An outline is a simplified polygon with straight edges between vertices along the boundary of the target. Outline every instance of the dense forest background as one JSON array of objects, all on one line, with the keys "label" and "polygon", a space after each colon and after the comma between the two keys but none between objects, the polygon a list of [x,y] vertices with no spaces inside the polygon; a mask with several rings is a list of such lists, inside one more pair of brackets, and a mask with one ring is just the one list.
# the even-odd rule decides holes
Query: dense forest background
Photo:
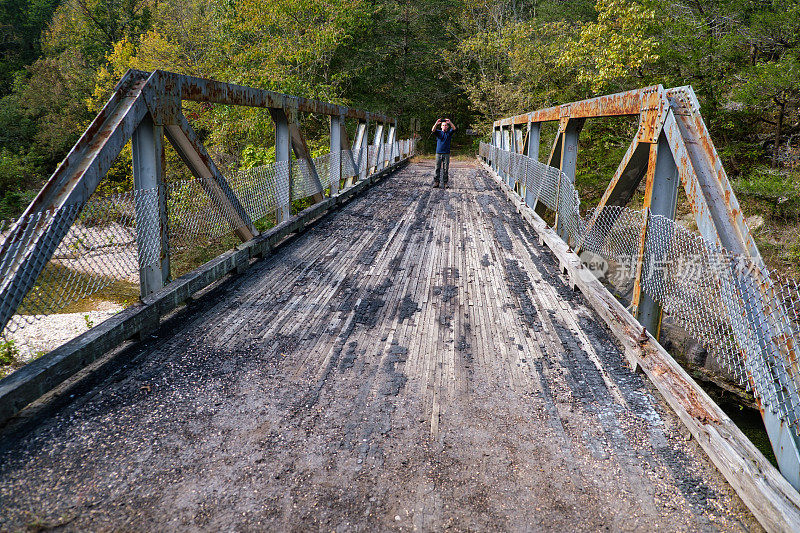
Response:
[{"label": "dense forest background", "polygon": [[[0,0],[0,219],[18,215],[102,105],[118,78],[129,68],[170,70],[422,119],[424,132],[437,116],[446,113],[459,125],[487,133],[494,118],[596,95],[659,83],[667,87],[691,84],[701,102],[702,112],[748,215],[758,215],[756,237],[768,260],[791,270],[800,256],[798,178],[800,174],[800,3],[796,0],[639,0],[213,0]],[[270,160],[274,133],[268,115],[258,110],[187,104],[187,114],[225,168],[256,165]],[[632,124],[614,120],[587,125],[582,135],[579,177],[589,199],[603,190],[633,135]],[[123,158],[104,187],[124,191],[131,179]],[[324,150],[326,123],[308,116],[305,127],[317,131],[318,150]],[[462,150],[473,153],[475,138],[461,137]]]}]

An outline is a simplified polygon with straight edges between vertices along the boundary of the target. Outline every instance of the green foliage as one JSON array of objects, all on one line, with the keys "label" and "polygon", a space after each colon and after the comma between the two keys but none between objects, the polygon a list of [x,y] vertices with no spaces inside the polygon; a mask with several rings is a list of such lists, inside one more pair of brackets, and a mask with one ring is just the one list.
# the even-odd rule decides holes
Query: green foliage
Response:
[{"label": "green foliage", "polygon": [[798,221],[800,217],[800,177],[796,172],[780,171],[766,167],[759,167],[752,170],[747,176],[741,177],[732,184],[733,188],[740,200],[749,203],[749,207],[756,212],[763,213],[778,221]]},{"label": "green foliage", "polygon": [[27,157],[18,155],[4,147],[0,147],[0,220],[13,218],[17,216],[32,199],[35,193],[27,188],[35,183],[32,178],[35,174],[35,168]]},{"label": "green foliage", "polygon": [[583,24],[577,40],[569,41],[559,61],[559,66],[576,68],[578,81],[589,85],[594,92],[601,92],[621,80],[629,80],[631,76],[640,73],[642,69],[658,60],[658,56],[655,52],[657,42],[654,36],[656,31],[655,10],[638,3],[621,0],[597,0],[596,9],[598,14],[597,21]]},{"label": "green foliage", "polygon": [[[580,154],[578,158],[578,167],[576,173],[576,185],[581,194],[582,210],[586,210],[596,206],[616,170],[619,163],[623,158],[631,139],[636,133],[639,121],[626,117],[621,117],[587,122],[581,133]],[[547,147],[543,146],[542,150],[546,151]]]},{"label": "green foliage", "polygon": [[275,147],[271,146],[267,148],[251,145],[247,145],[242,152],[242,159],[241,164],[242,168],[247,169],[266,165],[275,161]]},{"label": "green foliage", "polygon": [[25,66],[34,62],[41,52],[41,33],[50,20],[57,5],[57,0],[1,0],[0,8],[0,59],[0,96],[6,95],[11,91],[16,73]]},{"label": "green foliage", "polygon": [[0,340],[0,365],[4,365],[4,366],[17,364],[17,359],[19,355],[19,350],[14,340]]},{"label": "green foliage", "polygon": [[797,176],[788,175],[766,168],[755,168],[749,175],[739,178],[734,184],[737,193],[776,199],[787,198],[792,198],[800,196],[800,184],[797,180]]},{"label": "green foliage", "polygon": [[[750,176],[755,168],[789,165],[787,145],[800,134],[797,112],[800,107],[800,3],[790,0],[754,3],[749,0],[702,0],[676,5],[650,0],[419,0],[226,0],[123,0],[113,3],[103,0],[0,0],[0,14],[12,27],[5,27],[0,64],[0,217],[16,216],[66,153],[127,69],[164,69],[240,83],[421,119],[425,126],[446,113],[464,130],[468,127],[486,131],[495,118],[595,95],[657,83],[669,86],[692,84],[701,102],[703,114],[730,176]],[[226,172],[265,164],[274,160],[274,126],[265,110],[185,102],[183,112]],[[630,136],[628,130],[588,124],[582,135],[578,177],[592,197],[607,177]],[[128,145],[99,188],[102,194],[126,191],[132,186]],[[328,151],[326,117],[302,115],[300,119],[314,156]],[[167,147],[168,181],[189,177],[175,153]],[[456,137],[454,150],[471,150],[474,138]],[[780,186],[766,179],[764,187]],[[546,159],[547,142],[540,151]]]}]

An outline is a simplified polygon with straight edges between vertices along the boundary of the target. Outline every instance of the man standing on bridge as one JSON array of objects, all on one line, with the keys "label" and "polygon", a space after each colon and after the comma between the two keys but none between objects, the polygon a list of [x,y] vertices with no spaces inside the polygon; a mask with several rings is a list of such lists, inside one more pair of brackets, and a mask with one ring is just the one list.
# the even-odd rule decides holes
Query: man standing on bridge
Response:
[{"label": "man standing on bridge", "polygon": [[437,140],[436,155],[436,164],[435,177],[433,185],[436,188],[440,186],[446,188],[448,183],[451,142],[451,139],[457,127],[451,122],[449,118],[439,118],[432,128],[432,131],[435,135]]}]

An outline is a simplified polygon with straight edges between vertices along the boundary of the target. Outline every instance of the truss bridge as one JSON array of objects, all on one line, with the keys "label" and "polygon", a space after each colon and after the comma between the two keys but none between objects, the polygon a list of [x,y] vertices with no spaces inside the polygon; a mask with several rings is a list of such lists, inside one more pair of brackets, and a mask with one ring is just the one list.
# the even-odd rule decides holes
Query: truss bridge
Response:
[{"label": "truss bridge", "polygon": [[[4,344],[22,350],[20,367],[0,381],[0,531],[32,527],[74,530],[736,530],[796,531],[800,526],[800,462],[797,285],[765,267],[689,88],[650,87],[498,119],[474,158],[452,158],[448,188],[432,188],[434,162],[419,152],[419,121],[164,71],[128,71],[102,110],[23,215],[0,226],[0,313]],[[777,469],[661,344],[666,323],[696,340],[728,380],[751,392],[762,415]],[[261,165],[231,169],[208,147],[210,132],[191,124],[193,106],[228,106],[272,122],[275,157]],[[597,206],[583,204],[575,183],[581,131],[587,120],[633,116],[637,132]],[[101,194],[107,173],[126,156],[129,142],[134,187],[114,195]],[[549,155],[539,148],[548,130],[554,132]],[[679,212],[691,213],[692,227],[675,221]]]}]

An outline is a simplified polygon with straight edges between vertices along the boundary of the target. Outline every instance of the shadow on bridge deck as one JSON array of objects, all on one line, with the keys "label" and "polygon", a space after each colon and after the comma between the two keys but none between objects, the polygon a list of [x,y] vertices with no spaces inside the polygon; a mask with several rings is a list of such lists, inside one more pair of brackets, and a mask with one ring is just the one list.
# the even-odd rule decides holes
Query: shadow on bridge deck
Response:
[{"label": "shadow on bridge deck", "polygon": [[413,164],[318,224],[240,277],[221,283],[161,329],[156,337],[127,349],[129,364],[57,410],[0,455],[0,529],[63,524],[68,529],[318,529],[627,530],[759,529],[757,523],[693,441],[685,441],[680,424],[646,381],[626,368],[618,346],[581,295],[564,285],[552,258],[515,214],[493,181],[472,165],[454,162],[450,190],[430,189],[432,165],[425,161]]}]

